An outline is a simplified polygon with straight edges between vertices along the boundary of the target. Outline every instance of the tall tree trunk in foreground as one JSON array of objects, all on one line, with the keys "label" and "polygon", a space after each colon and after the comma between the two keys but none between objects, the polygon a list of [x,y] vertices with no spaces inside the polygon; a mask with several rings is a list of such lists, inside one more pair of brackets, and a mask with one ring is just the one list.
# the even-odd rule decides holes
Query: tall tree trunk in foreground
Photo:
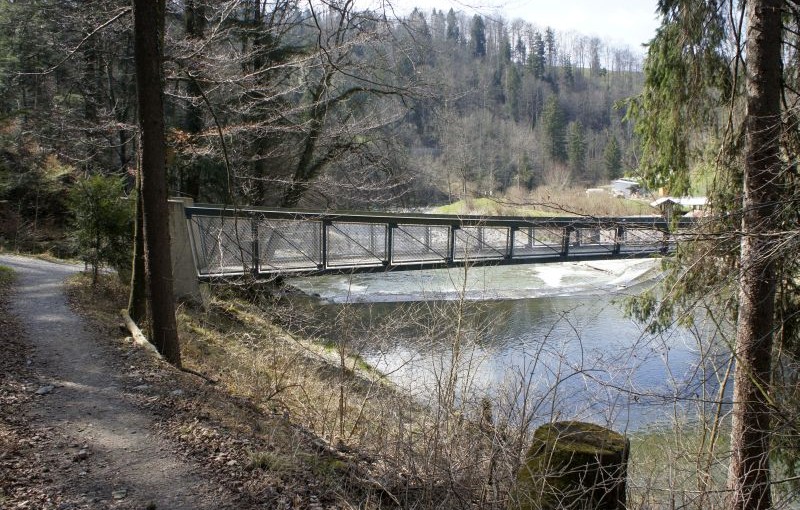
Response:
[{"label": "tall tree trunk in foreground", "polygon": [[749,0],[747,7],[748,23],[746,45],[747,67],[747,106],[742,237],[740,254],[739,303],[735,351],[737,364],[735,378],[732,432],[732,455],[727,484],[731,492],[730,509],[765,509],[771,507],[769,448],[770,414],[769,402],[774,301],[776,286],[774,254],[775,243],[769,235],[776,220],[775,215],[780,188],[781,162],[779,152],[780,133],[781,49],[781,0]]},{"label": "tall tree trunk in foreground", "polygon": [[180,367],[180,352],[176,326],[171,264],[165,161],[165,140],[162,79],[162,40],[165,0],[133,0],[138,117],[141,140],[141,163],[143,220],[145,243],[145,253],[150,293],[150,307],[152,323],[152,341],[160,353],[172,364]]}]

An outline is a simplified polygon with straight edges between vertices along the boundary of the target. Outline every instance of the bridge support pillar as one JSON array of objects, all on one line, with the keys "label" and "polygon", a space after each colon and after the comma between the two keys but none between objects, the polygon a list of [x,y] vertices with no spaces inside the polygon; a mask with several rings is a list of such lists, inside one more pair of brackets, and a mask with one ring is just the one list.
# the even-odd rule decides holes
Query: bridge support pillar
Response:
[{"label": "bridge support pillar", "polygon": [[174,295],[177,300],[192,300],[201,301],[202,298],[199,285],[197,272],[194,261],[186,218],[185,207],[193,203],[192,198],[171,198],[168,200],[169,214],[170,240]]}]

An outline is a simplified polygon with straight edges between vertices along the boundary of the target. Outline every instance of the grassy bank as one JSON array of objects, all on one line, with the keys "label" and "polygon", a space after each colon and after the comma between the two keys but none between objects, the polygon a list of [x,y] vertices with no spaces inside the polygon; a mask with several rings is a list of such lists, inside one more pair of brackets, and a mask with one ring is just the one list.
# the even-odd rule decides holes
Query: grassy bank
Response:
[{"label": "grassy bank", "polygon": [[[411,507],[424,508],[481,507],[515,508],[515,477],[536,424],[553,418],[544,407],[536,395],[526,393],[530,388],[509,386],[510,399],[454,398],[448,387],[470,388],[468,378],[455,379],[443,369],[429,398],[413,398],[402,393],[360,358],[357,347],[362,335],[374,335],[375,340],[395,333],[387,329],[364,328],[346,306],[338,307],[329,326],[339,332],[338,339],[324,338],[313,325],[319,319],[299,300],[276,299],[255,289],[217,287],[204,305],[180,305],[178,315],[184,365],[219,382],[217,386],[230,402],[247,402],[246,406],[206,403],[200,421],[176,423],[174,434],[185,441],[205,441],[209,434],[236,437],[245,443],[246,468],[266,480],[295,478],[300,472],[335,492],[351,490],[352,473],[358,473],[361,508]],[[727,431],[719,430],[713,445],[706,427],[692,425],[630,433],[629,508],[656,508],[673,503],[713,509],[718,503],[726,467]],[[105,275],[94,289],[85,275],[71,281],[71,291],[88,315],[99,323],[116,324],[118,308],[124,306],[126,290],[116,279]],[[323,456],[298,449],[298,435],[268,417],[282,417],[336,454]],[[468,340],[442,349],[449,360],[468,359],[471,351]],[[208,432],[211,418],[226,424],[226,432]],[[519,411],[521,400],[528,407],[527,413]]]},{"label": "grassy bank", "polygon": [[469,198],[435,208],[434,212],[441,214],[463,214],[535,217],[550,216],[573,216],[578,215],[601,216],[621,216],[656,215],[660,212],[649,205],[649,200],[617,198],[605,192],[588,194],[581,188],[558,190],[540,188],[531,192],[522,193],[513,191],[506,194],[493,197]]}]

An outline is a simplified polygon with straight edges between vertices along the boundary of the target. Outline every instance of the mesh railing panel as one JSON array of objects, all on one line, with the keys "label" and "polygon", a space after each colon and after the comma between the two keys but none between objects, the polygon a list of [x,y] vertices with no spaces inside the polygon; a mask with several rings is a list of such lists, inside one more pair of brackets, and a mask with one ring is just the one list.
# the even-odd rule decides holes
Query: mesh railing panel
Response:
[{"label": "mesh railing panel", "polygon": [[661,231],[657,229],[626,228],[624,232],[623,237],[620,241],[620,251],[623,253],[640,253],[651,252],[665,246],[665,234]]},{"label": "mesh railing panel", "polygon": [[583,254],[592,253],[611,253],[615,250],[616,236],[616,229],[612,228],[611,229],[596,227],[589,227],[585,228],[577,228],[570,232],[570,236],[569,253]]},{"label": "mesh railing panel", "polygon": [[197,216],[192,216],[191,222],[194,233],[193,237],[194,248],[199,274],[204,275],[235,274],[242,274],[251,270],[252,264],[252,229],[250,219],[242,218]]},{"label": "mesh railing panel", "polygon": [[272,272],[282,270],[289,271],[293,270],[316,269],[322,265],[322,221],[260,219],[257,224],[259,241],[259,263],[261,272]]},{"label": "mesh railing panel", "polygon": [[562,249],[563,232],[562,228],[532,227],[527,228],[520,228],[515,233],[513,253],[513,257],[524,257],[551,256],[560,254]]},{"label": "mesh railing panel", "polygon": [[448,256],[449,238],[449,227],[445,226],[413,225],[399,225],[393,229],[392,263],[428,262],[433,261],[446,261]]},{"label": "mesh railing panel", "polygon": [[327,247],[328,251],[327,262],[329,267],[382,265],[387,258],[386,251],[387,224],[354,223],[334,222],[327,227]]},{"label": "mesh railing panel", "polygon": [[470,227],[457,228],[454,237],[454,249],[453,256],[454,260],[481,259],[494,258],[501,259],[508,255],[509,249],[509,228],[501,227]]}]

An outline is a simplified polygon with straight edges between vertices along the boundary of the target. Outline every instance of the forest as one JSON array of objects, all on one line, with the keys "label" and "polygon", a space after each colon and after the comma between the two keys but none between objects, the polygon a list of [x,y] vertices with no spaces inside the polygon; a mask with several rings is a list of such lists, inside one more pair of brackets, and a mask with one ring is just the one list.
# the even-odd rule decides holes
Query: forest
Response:
[{"label": "forest", "polygon": [[[231,2],[168,2],[164,35],[165,67],[165,118],[168,139],[167,166],[170,196],[187,196],[201,202],[336,209],[425,207],[445,204],[470,196],[492,196],[513,189],[528,191],[539,186],[591,186],[635,171],[637,151],[623,101],[642,89],[641,56],[629,48],[615,48],[594,37],[562,33],[518,19],[510,21],[461,12],[416,9],[406,17],[391,19],[383,12],[358,11],[351,3],[313,4],[238,0]],[[7,240],[38,234],[51,223],[64,225],[67,191],[91,176],[121,177],[124,193],[133,188],[137,148],[132,19],[127,2],[3,2],[0,8],[0,200],[7,200],[2,231]]]}]

